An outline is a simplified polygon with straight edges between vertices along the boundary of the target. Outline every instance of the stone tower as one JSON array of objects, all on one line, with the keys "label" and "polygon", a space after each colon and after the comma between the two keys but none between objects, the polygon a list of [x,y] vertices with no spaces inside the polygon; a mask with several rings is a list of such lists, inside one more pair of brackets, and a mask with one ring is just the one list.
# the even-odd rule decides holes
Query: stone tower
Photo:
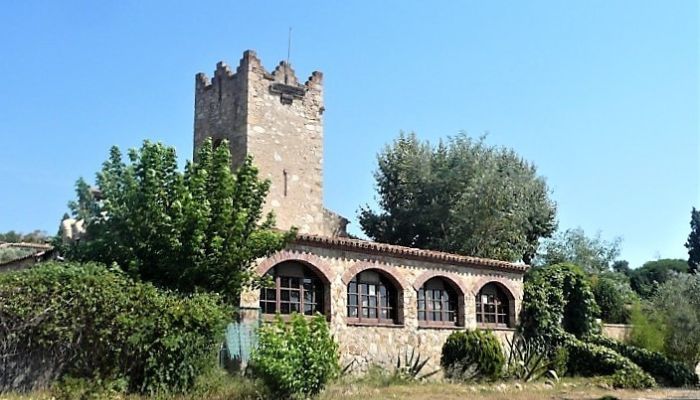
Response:
[{"label": "stone tower", "polygon": [[278,229],[288,229],[295,225],[300,232],[331,236],[345,236],[346,219],[324,208],[323,203],[322,167],[323,159],[323,98],[322,73],[314,72],[304,84],[300,84],[290,64],[282,61],[272,73],[266,71],[254,51],[247,50],[234,73],[223,61],[218,63],[212,80],[202,73],[196,74],[194,133],[194,152],[207,137],[211,137],[215,144],[223,139],[228,139],[232,156],[233,168],[239,167],[247,155],[251,155],[260,173],[260,178],[269,179],[271,183],[265,211],[274,211]]}]

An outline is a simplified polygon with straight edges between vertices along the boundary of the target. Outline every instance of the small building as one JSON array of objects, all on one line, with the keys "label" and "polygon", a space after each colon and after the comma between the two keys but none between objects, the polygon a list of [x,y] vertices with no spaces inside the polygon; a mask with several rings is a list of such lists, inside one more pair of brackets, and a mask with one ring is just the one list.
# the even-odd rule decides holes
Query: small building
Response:
[{"label": "small building", "polygon": [[283,61],[271,72],[266,71],[254,51],[246,51],[234,72],[223,62],[218,63],[211,79],[201,73],[196,75],[194,137],[194,152],[208,136],[216,143],[228,139],[234,167],[240,166],[246,156],[252,155],[261,177],[272,181],[264,211],[274,211],[279,229],[297,227],[300,233],[294,242],[284,250],[258,262],[256,271],[271,278],[275,286],[242,294],[241,306],[256,311],[244,313],[243,318],[272,318],[277,314],[287,315],[296,312],[308,315],[320,313],[326,316],[339,343],[343,364],[355,361],[363,368],[371,364],[393,363],[399,353],[412,348],[437,365],[444,340],[453,330],[478,327],[493,330],[501,337],[512,335],[521,305],[523,290],[523,278],[527,265],[406,247],[350,238],[345,231],[348,220],[323,206],[323,74],[316,71],[302,84],[289,64]]}]

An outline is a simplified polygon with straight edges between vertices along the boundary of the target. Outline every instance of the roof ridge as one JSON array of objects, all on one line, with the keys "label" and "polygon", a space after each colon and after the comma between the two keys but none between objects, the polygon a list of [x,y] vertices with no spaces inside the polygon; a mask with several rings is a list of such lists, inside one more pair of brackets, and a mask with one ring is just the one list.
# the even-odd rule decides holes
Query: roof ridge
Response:
[{"label": "roof ridge", "polygon": [[412,258],[425,259],[429,261],[458,264],[466,264],[482,266],[493,268],[518,271],[525,271],[531,267],[525,264],[514,263],[506,261],[462,255],[435,250],[423,249],[359,239],[341,237],[337,236],[333,237],[305,233],[301,233],[296,236],[294,241],[298,243],[304,243],[320,245],[324,245],[330,247],[342,247],[362,251],[370,251],[386,253],[390,255],[398,255],[407,258]]}]

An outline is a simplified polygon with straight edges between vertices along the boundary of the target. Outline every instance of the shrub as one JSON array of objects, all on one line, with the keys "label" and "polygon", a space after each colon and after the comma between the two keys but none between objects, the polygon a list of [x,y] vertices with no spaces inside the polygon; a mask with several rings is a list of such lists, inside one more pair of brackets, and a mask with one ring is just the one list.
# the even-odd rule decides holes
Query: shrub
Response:
[{"label": "shrub", "polygon": [[446,377],[460,380],[481,379],[493,380],[500,376],[504,368],[505,358],[499,341],[491,331],[472,330],[454,332],[450,335],[443,346],[440,363],[444,370]]},{"label": "shrub", "polygon": [[571,264],[558,264],[549,266],[534,268],[526,276],[520,330],[525,337],[544,339],[549,345],[554,345],[562,330],[578,337],[582,337],[599,332],[599,325],[596,321],[599,310],[587,279],[580,268]]},{"label": "shrub", "polygon": [[422,359],[420,353],[416,353],[415,348],[412,348],[409,355],[408,349],[404,351],[403,358],[401,352],[397,355],[394,373],[394,380],[403,382],[424,380],[436,374],[439,370],[434,371],[421,374],[422,371],[430,359],[430,357]]},{"label": "shrub", "polygon": [[652,309],[645,309],[644,304],[638,303],[632,306],[630,321],[632,327],[628,341],[632,345],[652,351],[661,352],[664,350],[664,344],[666,333],[666,326],[661,317],[657,312]]},{"label": "shrub", "polygon": [[628,358],[654,377],[656,381],[664,385],[677,387],[690,386],[698,384],[698,377],[693,370],[682,363],[668,359],[667,357],[660,353],[624,344],[611,339],[600,336],[590,338],[591,342],[604,346],[613,350]]},{"label": "shrub", "polygon": [[613,384],[617,384],[617,387],[623,387],[626,382],[633,386],[630,388],[649,387],[653,387],[656,383],[653,377],[648,374],[632,361],[613,350],[597,344],[584,342],[570,335],[566,335],[563,339],[569,353],[569,360],[568,369],[571,374],[586,376],[593,376],[604,375],[615,376]]},{"label": "shrub", "polygon": [[608,272],[597,276],[593,276],[591,284],[596,303],[599,307],[601,312],[600,317],[603,321],[610,323],[627,323],[630,316],[630,311],[626,305],[634,298],[634,293],[630,287],[629,283],[620,278],[627,278],[623,275]]},{"label": "shrub", "polygon": [[553,370],[559,377],[565,373],[568,354],[564,347],[554,348],[549,347],[541,340],[533,338],[526,338],[520,335],[516,335],[513,339],[507,339],[508,347],[508,354],[506,366],[506,372],[509,377],[526,382],[539,379]]},{"label": "shrub", "polygon": [[279,316],[274,323],[263,326],[259,331],[258,347],[253,353],[250,366],[252,374],[262,380],[273,394],[281,397],[298,396],[305,397],[319,393],[328,381],[336,376],[339,371],[338,346],[330,333],[327,322],[322,315],[318,315],[309,322],[303,315],[295,314],[291,318],[291,322],[287,324]]},{"label": "shrub", "polygon": [[[152,285],[135,282],[115,268],[111,270],[97,264],[47,263],[28,270],[0,275],[0,353],[3,363],[0,373],[0,390],[27,390],[47,385],[57,378],[63,378],[69,388],[79,386],[80,378],[103,382],[125,382],[124,386],[130,391],[148,393],[185,391],[193,385],[196,377],[213,361],[214,350],[227,318],[227,312],[215,295],[197,295],[182,297],[156,289]],[[69,377],[79,379],[72,382]]]}]

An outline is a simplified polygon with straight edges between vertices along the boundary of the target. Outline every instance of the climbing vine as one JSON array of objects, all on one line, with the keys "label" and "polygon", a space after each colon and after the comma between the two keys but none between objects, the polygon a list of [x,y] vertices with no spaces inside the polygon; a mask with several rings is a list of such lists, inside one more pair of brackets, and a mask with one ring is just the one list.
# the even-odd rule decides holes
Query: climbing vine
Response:
[{"label": "climbing vine", "polygon": [[579,267],[571,264],[556,264],[551,266],[532,269],[528,274],[524,287],[524,295],[520,329],[525,337],[540,337],[550,342],[558,342],[561,337],[562,330],[581,338],[599,333],[600,328],[596,321],[599,311],[589,284],[585,275]]}]

